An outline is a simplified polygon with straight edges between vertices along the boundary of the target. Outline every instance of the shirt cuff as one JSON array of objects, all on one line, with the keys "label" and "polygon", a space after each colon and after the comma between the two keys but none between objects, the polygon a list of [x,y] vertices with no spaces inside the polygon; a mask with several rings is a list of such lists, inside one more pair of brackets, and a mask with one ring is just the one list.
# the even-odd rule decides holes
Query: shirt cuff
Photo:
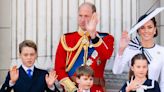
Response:
[{"label": "shirt cuff", "polygon": [[9,83],[9,87],[11,87],[15,85],[15,83],[12,83],[10,80]]},{"label": "shirt cuff", "polygon": [[55,91],[53,90],[55,90],[55,86],[53,84],[53,86],[48,89]]}]

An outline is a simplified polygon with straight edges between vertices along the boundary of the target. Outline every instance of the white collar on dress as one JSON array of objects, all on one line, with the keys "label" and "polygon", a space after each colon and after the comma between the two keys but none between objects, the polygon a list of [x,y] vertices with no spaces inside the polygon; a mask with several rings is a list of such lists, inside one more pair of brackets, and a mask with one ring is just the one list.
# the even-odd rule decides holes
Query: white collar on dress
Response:
[{"label": "white collar on dress", "polygon": [[[140,87],[135,91],[138,92],[144,92],[144,90],[146,90],[154,88],[154,80],[152,80],[151,85],[151,86],[144,85],[140,85]],[[127,86],[130,84],[127,80]]]}]

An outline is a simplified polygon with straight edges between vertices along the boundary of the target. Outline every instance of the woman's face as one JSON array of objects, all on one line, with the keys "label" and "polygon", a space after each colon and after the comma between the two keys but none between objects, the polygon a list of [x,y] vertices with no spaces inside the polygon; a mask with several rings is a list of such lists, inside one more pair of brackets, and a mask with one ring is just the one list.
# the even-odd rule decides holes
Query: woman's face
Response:
[{"label": "woman's face", "polygon": [[154,35],[156,34],[156,26],[155,28],[154,24],[152,20],[149,20],[149,21],[144,24],[144,25],[140,27],[138,31],[142,41],[149,41],[154,39]]}]

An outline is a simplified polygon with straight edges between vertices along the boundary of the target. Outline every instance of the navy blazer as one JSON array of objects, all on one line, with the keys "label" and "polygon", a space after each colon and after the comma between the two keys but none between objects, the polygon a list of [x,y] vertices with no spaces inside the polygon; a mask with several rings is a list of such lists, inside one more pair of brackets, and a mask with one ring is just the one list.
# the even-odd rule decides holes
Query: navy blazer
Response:
[{"label": "navy blazer", "polygon": [[10,75],[8,71],[8,74],[6,78],[5,83],[3,84],[1,89],[0,92],[10,92],[13,88],[14,92],[46,92],[44,91],[51,92],[60,92],[54,84],[55,88],[55,91],[50,90],[47,86],[45,79],[45,75],[49,73],[48,72],[44,70],[39,69],[35,67],[34,66],[34,70],[32,78],[28,77],[27,73],[26,72],[22,67],[23,66],[20,66],[19,71],[19,77],[14,86],[10,87],[9,86]]}]

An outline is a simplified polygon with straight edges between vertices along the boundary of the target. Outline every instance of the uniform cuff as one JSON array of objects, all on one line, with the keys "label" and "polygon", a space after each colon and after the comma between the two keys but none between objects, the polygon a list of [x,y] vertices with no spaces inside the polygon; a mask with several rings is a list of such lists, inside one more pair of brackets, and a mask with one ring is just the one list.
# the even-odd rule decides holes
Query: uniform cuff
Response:
[{"label": "uniform cuff", "polygon": [[62,81],[61,79],[59,83],[62,84],[67,92],[73,92],[78,89],[76,88],[78,87],[76,87],[74,82],[73,82],[67,77],[63,78]]}]

